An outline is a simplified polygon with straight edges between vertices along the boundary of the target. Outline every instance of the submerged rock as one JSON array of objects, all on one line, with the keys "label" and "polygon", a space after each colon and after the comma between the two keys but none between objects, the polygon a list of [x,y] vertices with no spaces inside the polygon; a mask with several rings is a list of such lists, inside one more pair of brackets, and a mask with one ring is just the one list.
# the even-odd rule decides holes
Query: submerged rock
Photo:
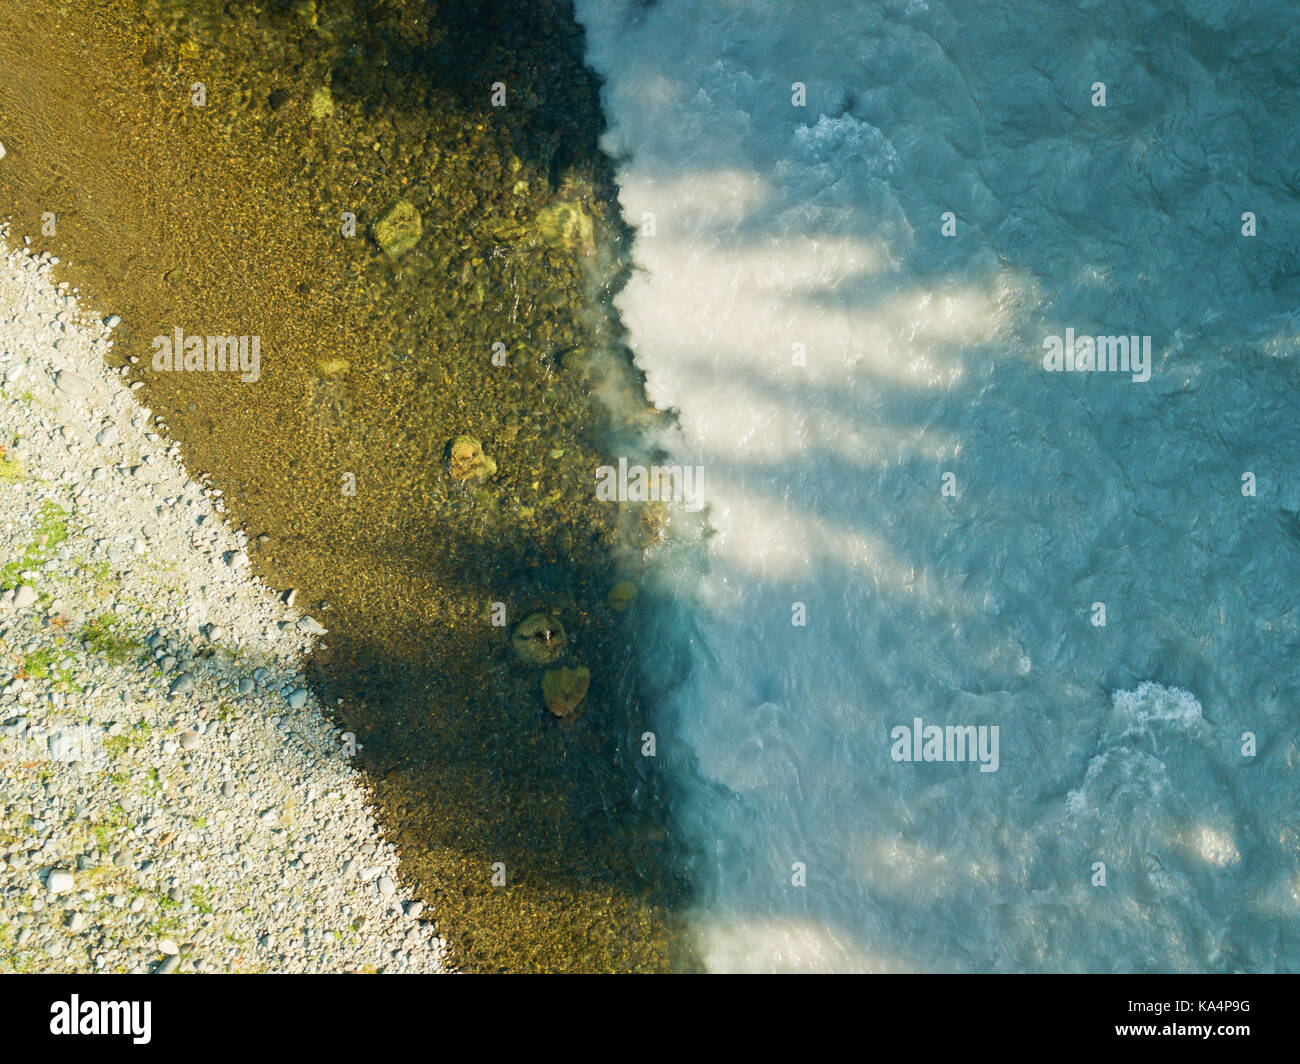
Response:
[{"label": "submerged rock", "polygon": [[628,579],[614,585],[607,596],[610,607],[620,612],[626,610],[638,593],[637,585]]},{"label": "submerged rock", "polygon": [[665,503],[658,501],[645,503],[640,512],[638,524],[644,546],[648,546],[662,539],[668,523],[668,508]]},{"label": "submerged rock", "polygon": [[320,360],[315,367],[317,375],[322,378],[329,378],[346,374],[350,367],[348,360],[340,358]]},{"label": "submerged rock", "polygon": [[570,250],[581,250],[584,255],[595,255],[594,228],[592,218],[578,201],[562,201],[543,209],[536,217],[535,223],[538,233],[546,244]]},{"label": "submerged rock", "polygon": [[543,675],[542,684],[543,696],[547,707],[553,715],[562,720],[573,716],[588,693],[590,673],[586,667],[572,668],[564,667],[557,669],[549,670]]},{"label": "submerged rock", "polygon": [[552,663],[562,654],[567,641],[567,635],[558,618],[542,611],[528,616],[518,625],[512,636],[512,645],[520,659],[531,665],[540,665]]},{"label": "submerged rock", "polygon": [[315,89],[311,98],[310,109],[313,119],[322,120],[333,115],[334,108],[331,91],[328,86],[320,86]]},{"label": "submerged rock", "polygon": [[496,462],[483,452],[481,442],[473,437],[459,436],[452,442],[450,450],[450,475],[456,480],[483,480],[495,474],[497,470]]},{"label": "submerged rock", "polygon": [[422,223],[418,210],[408,200],[398,200],[372,225],[372,236],[383,251],[391,257],[396,257],[415,246],[422,234]]}]

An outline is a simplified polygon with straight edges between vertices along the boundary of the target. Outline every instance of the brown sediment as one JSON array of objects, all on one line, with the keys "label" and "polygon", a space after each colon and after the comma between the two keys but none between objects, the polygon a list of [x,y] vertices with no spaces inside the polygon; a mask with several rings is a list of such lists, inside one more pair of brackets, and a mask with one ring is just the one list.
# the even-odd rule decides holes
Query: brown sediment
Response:
[{"label": "brown sediment", "polygon": [[[589,301],[591,256],[623,240],[609,161],[598,151],[599,99],[568,4],[528,0],[440,5],[423,1],[307,0],[259,5],[168,0],[34,1],[0,10],[0,207],[35,247],[61,257],[60,278],[80,287],[84,304],[122,315],[114,355],[145,385],[141,397],[181,442],[189,469],[209,473],[254,541],[253,563],[271,586],[299,589],[297,604],[331,629],[312,661],[314,681],[361,743],[382,825],[403,851],[403,872],[433,907],[460,964],[471,970],[668,970],[689,967],[673,910],[680,893],[663,824],[661,780],[640,758],[639,737],[650,723],[638,698],[626,617],[609,606],[618,516],[593,498],[593,478],[614,427],[591,391],[610,382],[638,402],[636,375],[592,353],[612,348],[618,325]],[[542,670],[518,660],[509,640],[516,623],[539,610],[555,615],[569,635],[561,665],[590,668],[590,690],[575,723],[561,728],[540,697]],[[189,336],[259,336],[261,380],[245,384],[236,372],[153,372],[153,339],[179,327]],[[372,224],[401,200],[419,212],[421,233],[414,245],[387,256],[370,237]],[[448,442],[471,436],[497,464],[492,474],[458,481],[448,473]],[[506,84],[507,107],[490,106],[493,82]],[[356,236],[344,237],[345,211],[356,216]],[[506,625],[492,624],[496,602],[505,603]],[[54,214],[55,235],[41,236],[46,212]]]}]

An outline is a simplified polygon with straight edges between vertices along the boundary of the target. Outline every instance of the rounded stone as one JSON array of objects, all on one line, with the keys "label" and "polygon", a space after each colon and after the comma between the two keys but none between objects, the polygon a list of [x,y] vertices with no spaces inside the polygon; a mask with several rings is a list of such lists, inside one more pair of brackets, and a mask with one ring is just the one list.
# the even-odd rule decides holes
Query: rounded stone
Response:
[{"label": "rounded stone", "polygon": [[637,585],[632,581],[626,580],[615,584],[608,594],[608,601],[610,606],[617,611],[625,611],[638,594]]},{"label": "rounded stone", "polygon": [[567,635],[559,619],[549,613],[537,612],[526,617],[516,628],[511,638],[513,648],[521,660],[532,665],[548,664],[558,659],[563,652],[567,641]]},{"label": "rounded stone", "polygon": [[70,371],[64,370],[57,373],[55,382],[58,390],[70,396],[81,396],[87,394],[90,390],[91,385],[86,379],[77,374]]},{"label": "rounded stone", "polygon": [[588,693],[591,672],[586,667],[572,668],[564,667],[559,669],[549,670],[543,675],[542,686],[544,699],[547,707],[555,717],[566,720],[574,715]]},{"label": "rounded stone", "polygon": [[450,446],[450,458],[449,473],[456,480],[483,480],[497,473],[497,463],[484,453],[481,442],[475,438],[467,436],[458,436]]},{"label": "rounded stone", "polygon": [[406,200],[396,200],[372,226],[372,236],[381,249],[391,257],[397,257],[417,244],[422,234],[422,221],[419,212],[413,204]]}]

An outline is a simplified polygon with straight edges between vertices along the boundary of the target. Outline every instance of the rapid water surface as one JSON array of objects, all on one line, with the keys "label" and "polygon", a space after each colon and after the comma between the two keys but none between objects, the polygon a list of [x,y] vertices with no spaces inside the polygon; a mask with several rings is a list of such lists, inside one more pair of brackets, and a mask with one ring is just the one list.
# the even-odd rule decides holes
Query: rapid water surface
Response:
[{"label": "rapid water surface", "polygon": [[[701,549],[667,557],[657,575],[665,602],[646,637],[648,671],[662,666],[655,649],[689,640],[690,666],[665,707],[660,766],[672,779],[677,817],[697,857],[693,932],[708,966],[721,970],[1293,970],[1300,965],[1300,741],[1296,728],[1300,507],[1296,397],[1300,72],[1300,8],[1279,2],[984,3],[737,0],[577,1],[604,98],[639,270],[618,301],[653,401],[680,412],[675,457],[703,466],[713,535]],[[1149,335],[1150,380],[1119,372],[1046,372],[1045,337]],[[998,764],[895,761],[892,730],[924,724],[998,727]]]}]

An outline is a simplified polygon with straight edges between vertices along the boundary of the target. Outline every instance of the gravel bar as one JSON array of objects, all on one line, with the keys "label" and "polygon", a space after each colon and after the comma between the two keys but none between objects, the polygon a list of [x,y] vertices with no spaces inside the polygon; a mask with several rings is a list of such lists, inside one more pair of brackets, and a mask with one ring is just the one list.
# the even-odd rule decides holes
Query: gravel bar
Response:
[{"label": "gravel bar", "polygon": [[50,272],[58,259],[32,255],[0,232],[0,972],[442,972],[451,966],[429,909],[405,895],[397,854],[374,820],[362,775],[351,766],[356,741],[334,725],[302,677],[302,656],[328,634],[323,621],[301,614],[251,572],[244,534],[224,523],[221,493],[187,474],[178,452],[106,360],[117,319],[89,317]]}]

